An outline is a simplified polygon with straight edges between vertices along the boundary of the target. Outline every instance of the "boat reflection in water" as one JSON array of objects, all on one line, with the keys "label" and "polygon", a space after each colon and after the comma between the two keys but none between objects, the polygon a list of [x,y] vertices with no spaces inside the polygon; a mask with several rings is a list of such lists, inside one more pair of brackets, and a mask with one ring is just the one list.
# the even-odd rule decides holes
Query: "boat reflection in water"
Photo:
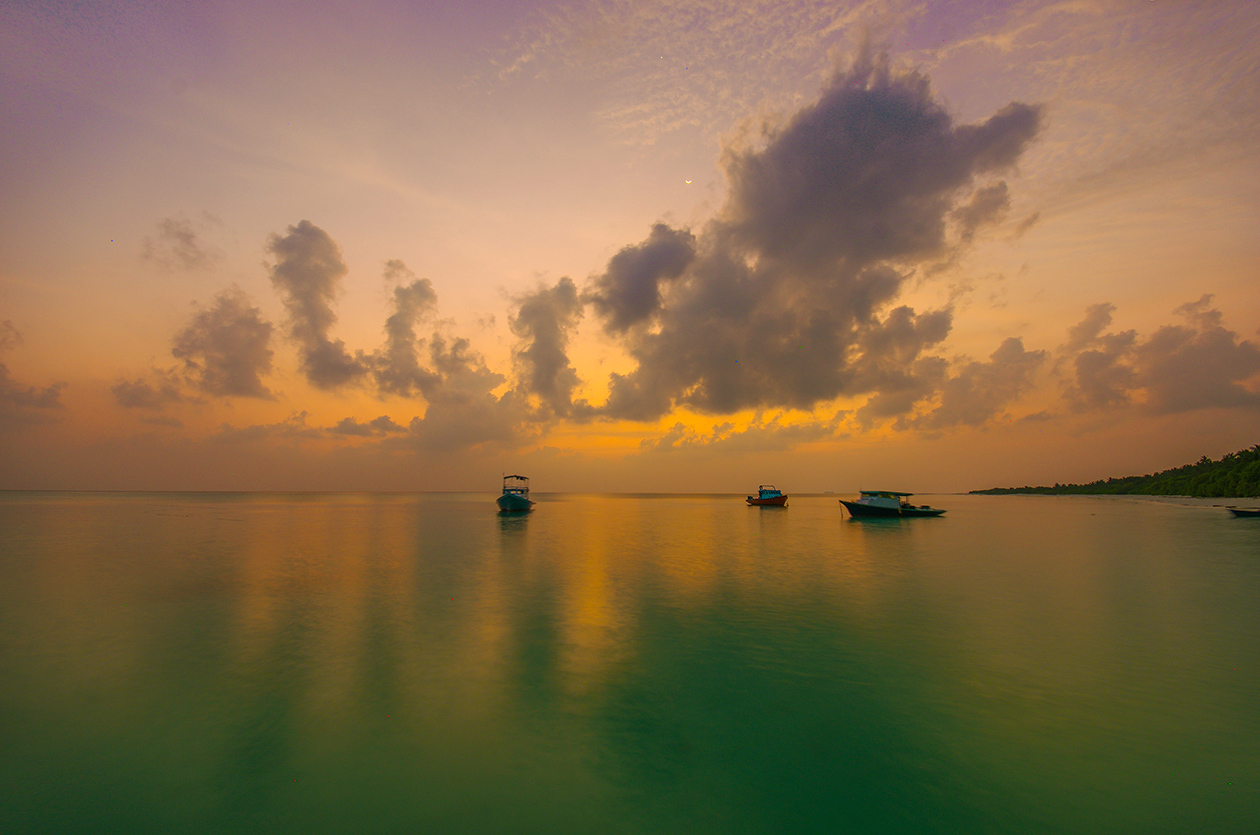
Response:
[{"label": "boat reflection in water", "polygon": [[535,503],[529,497],[529,478],[524,476],[515,474],[503,476],[503,494],[495,501],[501,512],[509,513],[530,511]]},{"label": "boat reflection in water", "polygon": [[914,506],[907,499],[914,494],[891,491],[860,491],[860,498],[856,501],[839,500],[854,518],[924,517],[940,516],[945,510],[932,508],[926,505]]}]

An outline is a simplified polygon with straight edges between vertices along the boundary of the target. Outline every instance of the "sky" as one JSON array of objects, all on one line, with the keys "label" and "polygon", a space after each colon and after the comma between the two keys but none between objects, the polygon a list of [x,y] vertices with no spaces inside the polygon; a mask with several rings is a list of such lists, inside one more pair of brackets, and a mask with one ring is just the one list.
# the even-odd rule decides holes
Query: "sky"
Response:
[{"label": "sky", "polygon": [[1260,6],[1253,3],[1174,0],[959,2],[740,0],[438,3],[34,2],[10,0],[0,17],[0,489],[496,491],[503,472],[531,475],[535,491],[740,492],[771,482],[790,493],[887,489],[931,493],[1144,474],[1260,444]]}]

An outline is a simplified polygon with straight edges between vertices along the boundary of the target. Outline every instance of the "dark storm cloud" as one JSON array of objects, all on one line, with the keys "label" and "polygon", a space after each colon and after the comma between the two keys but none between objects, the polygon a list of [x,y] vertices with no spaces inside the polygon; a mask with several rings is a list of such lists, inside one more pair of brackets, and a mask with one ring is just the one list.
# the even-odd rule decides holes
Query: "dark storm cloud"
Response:
[{"label": "dark storm cloud", "polygon": [[554,287],[541,286],[534,292],[519,299],[516,314],[509,319],[510,329],[523,343],[513,352],[524,393],[537,395],[550,415],[566,416],[573,410],[572,394],[580,381],[567,356],[568,342],[584,311],[574,282],[566,277],[560,279]]},{"label": "dark storm cloud", "polygon": [[389,434],[406,432],[407,428],[398,424],[385,414],[370,421],[362,423],[348,417],[340,421],[328,430],[331,434],[344,436],[377,437]]},{"label": "dark storm cloud", "polygon": [[[270,372],[273,354],[270,343],[273,326],[263,318],[260,310],[252,306],[243,292],[235,288],[221,293],[211,307],[198,310],[189,324],[175,336],[172,354],[184,362],[186,372],[197,388],[206,393],[221,396],[271,398],[271,392],[262,384],[262,377]],[[143,393],[132,391],[131,395],[143,397]]]},{"label": "dark storm cloud", "polygon": [[[730,185],[729,201],[694,243],[660,225],[642,246],[621,251],[588,293],[612,332],[625,332],[625,345],[638,366],[628,375],[611,375],[609,401],[598,411],[613,418],[654,420],[679,405],[718,414],[759,407],[808,408],[841,395],[899,396],[910,404],[929,394],[941,362],[926,362],[921,351],[944,340],[952,319],[948,309],[917,313],[906,306],[887,313],[915,269],[953,254],[979,226],[999,218],[1010,198],[1004,183],[976,188],[976,178],[1009,169],[1039,130],[1040,108],[1012,103],[981,124],[958,126],[932,95],[927,78],[915,72],[893,73],[886,59],[862,56],[849,71],[836,74],[819,98],[780,127],[766,132],[760,147],[728,149],[722,158]],[[673,240],[683,272],[666,282],[662,270],[634,269],[655,240]],[[654,327],[629,327],[650,318]]]},{"label": "dark storm cloud", "polygon": [[605,320],[605,328],[611,333],[623,333],[632,326],[650,319],[661,308],[661,283],[679,279],[695,256],[695,238],[689,231],[673,229],[662,222],[653,226],[648,238],[641,244],[624,248],[611,259],[604,273],[596,278],[583,298],[594,305],[597,314]]},{"label": "dark storm cloud", "polygon": [[1222,312],[1211,307],[1212,296],[1206,295],[1198,300],[1179,307],[1173,312],[1187,319],[1188,325],[1165,325],[1143,339],[1133,329],[1119,333],[1102,333],[1110,324],[1115,307],[1105,303],[1090,307],[1084,320],[1069,331],[1069,341],[1065,347],[1074,372],[1065,394],[1070,406],[1077,412],[1121,406],[1137,399],[1143,400],[1145,409],[1158,415],[1212,408],[1260,409],[1260,347],[1224,327]]},{"label": "dark storm cloud", "polygon": [[732,191],[725,213],[732,236],[761,256],[783,260],[799,269],[823,265],[856,269],[885,260],[920,259],[941,254],[946,247],[945,221],[959,190],[971,184],[975,176],[1011,167],[1040,127],[1040,108],[1018,103],[1010,104],[982,124],[954,126],[949,114],[933,97],[928,79],[915,72],[893,73],[886,59],[860,57],[850,71],[836,75],[817,103],[805,108],[780,129],[768,135],[765,150],[729,151],[725,163]]},{"label": "dark storm cloud", "polygon": [[272,235],[266,249],[278,259],[271,269],[271,282],[282,297],[289,316],[287,334],[298,343],[302,369],[308,381],[318,388],[333,389],[362,378],[369,371],[368,364],[346,352],[344,341],[331,339],[329,332],[338,319],[333,309],[340,281],[347,271],[338,246],[327,233],[305,219],[295,226],[290,226],[284,236]]},{"label": "dark storm cloud", "polygon": [[215,259],[215,253],[205,246],[192,222],[185,218],[167,218],[159,221],[156,236],[146,236],[143,242],[142,257],[168,268],[198,269],[210,265]]},{"label": "dark storm cloud", "polygon": [[169,404],[183,401],[185,398],[180,386],[180,381],[175,374],[168,372],[154,371],[152,380],[138,379],[134,381],[122,380],[110,389],[118,403],[122,408],[161,411]]}]

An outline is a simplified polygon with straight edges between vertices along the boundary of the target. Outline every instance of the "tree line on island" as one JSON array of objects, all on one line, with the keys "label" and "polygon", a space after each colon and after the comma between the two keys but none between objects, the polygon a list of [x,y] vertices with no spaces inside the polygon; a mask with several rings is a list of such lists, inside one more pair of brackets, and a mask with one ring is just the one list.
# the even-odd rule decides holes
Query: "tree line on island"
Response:
[{"label": "tree line on island", "polygon": [[1173,495],[1197,497],[1260,497],[1260,444],[1250,448],[1227,454],[1217,461],[1205,456],[1195,463],[1149,475],[1110,478],[1083,484],[1056,484],[1049,486],[1006,488],[995,488],[969,491],[973,494],[1114,494]]}]

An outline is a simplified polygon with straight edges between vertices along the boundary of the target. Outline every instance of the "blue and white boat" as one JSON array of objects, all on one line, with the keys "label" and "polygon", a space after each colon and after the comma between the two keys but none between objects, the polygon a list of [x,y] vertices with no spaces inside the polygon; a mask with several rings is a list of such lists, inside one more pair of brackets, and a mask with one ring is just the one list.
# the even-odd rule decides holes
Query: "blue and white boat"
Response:
[{"label": "blue and white boat", "polygon": [[788,497],[772,485],[759,485],[757,497],[747,495],[746,500],[749,505],[756,506],[777,506],[781,507],[786,506],[787,499]]},{"label": "blue and white boat", "polygon": [[529,511],[535,503],[529,497],[529,478],[524,476],[515,474],[503,476],[503,494],[495,501],[501,512],[518,512]]}]

